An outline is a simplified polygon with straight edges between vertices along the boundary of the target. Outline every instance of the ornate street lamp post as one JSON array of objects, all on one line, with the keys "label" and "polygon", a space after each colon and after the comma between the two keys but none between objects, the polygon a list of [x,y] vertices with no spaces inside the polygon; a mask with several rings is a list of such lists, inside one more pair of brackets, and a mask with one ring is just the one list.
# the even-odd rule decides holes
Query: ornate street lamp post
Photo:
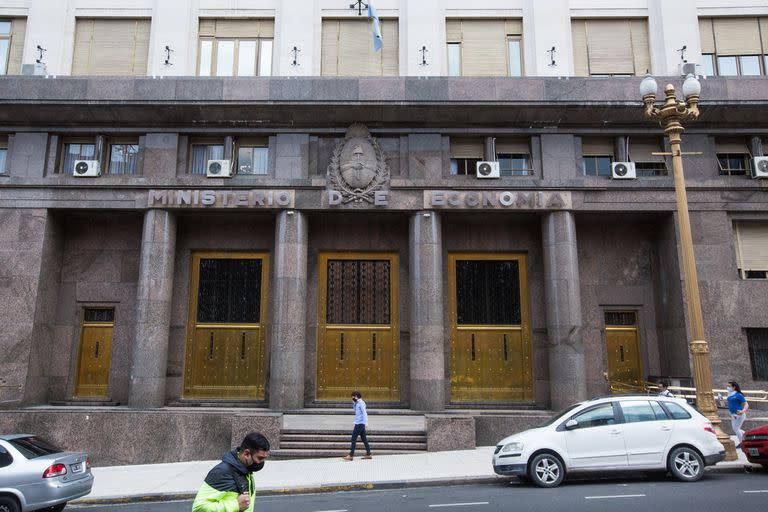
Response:
[{"label": "ornate street lamp post", "polygon": [[640,85],[640,93],[643,99],[646,117],[658,120],[670,142],[678,219],[678,228],[682,252],[683,280],[685,287],[692,339],[689,345],[693,365],[697,404],[698,408],[713,424],[719,440],[726,449],[726,460],[737,460],[735,446],[729,437],[722,431],[712,390],[712,380],[708,345],[705,338],[699,290],[683,170],[681,147],[681,135],[684,130],[680,120],[696,120],[699,115],[698,104],[702,84],[690,73],[684,81],[683,88],[685,102],[677,100],[674,86],[670,84],[665,87],[665,99],[662,105],[657,107],[655,103],[658,86],[655,80],[648,74]]}]

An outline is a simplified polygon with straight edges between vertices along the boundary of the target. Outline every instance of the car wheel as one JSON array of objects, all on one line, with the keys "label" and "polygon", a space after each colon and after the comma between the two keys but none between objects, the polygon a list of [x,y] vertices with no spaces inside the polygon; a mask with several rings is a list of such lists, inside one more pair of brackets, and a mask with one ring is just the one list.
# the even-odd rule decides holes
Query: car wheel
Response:
[{"label": "car wheel", "polygon": [[535,485],[547,488],[556,487],[562,482],[565,475],[565,470],[562,462],[555,456],[549,453],[542,453],[533,458],[529,466],[528,476]]},{"label": "car wheel", "polygon": [[671,472],[679,481],[691,482],[699,480],[704,474],[704,463],[702,457],[694,449],[687,447],[678,447],[669,454],[668,464]]},{"label": "car wheel", "polygon": [[20,508],[16,500],[10,497],[0,496],[0,512],[20,512]]}]

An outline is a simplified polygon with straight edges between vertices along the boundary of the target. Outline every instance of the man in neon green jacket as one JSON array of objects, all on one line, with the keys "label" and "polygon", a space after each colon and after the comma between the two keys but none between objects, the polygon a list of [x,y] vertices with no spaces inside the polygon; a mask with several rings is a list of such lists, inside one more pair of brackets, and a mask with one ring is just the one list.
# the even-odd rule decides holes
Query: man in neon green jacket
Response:
[{"label": "man in neon green jacket", "polygon": [[227,453],[223,456],[222,461],[209,472],[197,494],[193,504],[192,512],[253,512],[254,489],[252,473],[262,469],[269,454],[270,445],[268,440],[260,433],[252,432],[244,438],[239,448]]}]

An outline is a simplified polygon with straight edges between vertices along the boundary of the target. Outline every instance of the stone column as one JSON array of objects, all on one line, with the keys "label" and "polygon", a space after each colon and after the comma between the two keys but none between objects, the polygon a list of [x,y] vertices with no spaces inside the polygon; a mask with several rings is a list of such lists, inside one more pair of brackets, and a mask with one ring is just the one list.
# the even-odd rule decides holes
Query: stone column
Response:
[{"label": "stone column", "polygon": [[586,398],[586,378],[584,349],[582,337],[582,327],[580,290],[576,233],[574,214],[568,211],[559,211],[546,214],[542,222],[547,328],[549,343],[549,364],[551,399],[551,407],[555,410],[561,409],[575,402]]},{"label": "stone column", "polygon": [[137,300],[135,339],[133,350],[129,392],[129,406],[136,408],[162,407],[165,402],[165,389],[174,270],[176,239],[176,218],[174,214],[165,210],[150,209],[145,213],[143,230]]},{"label": "stone column", "polygon": [[308,229],[306,216],[298,210],[281,211],[277,216],[273,270],[274,275],[271,293],[274,297],[271,317],[269,399],[270,408],[282,410],[302,408],[304,401],[307,280]]},{"label": "stone column", "polygon": [[443,309],[445,303],[443,285],[443,252],[440,217],[436,212],[417,212],[410,218],[410,241],[409,245],[410,261],[410,286],[411,292],[410,315],[411,324],[410,335],[410,403],[413,410],[435,411],[445,409],[445,391],[444,348],[446,337],[444,332]]}]

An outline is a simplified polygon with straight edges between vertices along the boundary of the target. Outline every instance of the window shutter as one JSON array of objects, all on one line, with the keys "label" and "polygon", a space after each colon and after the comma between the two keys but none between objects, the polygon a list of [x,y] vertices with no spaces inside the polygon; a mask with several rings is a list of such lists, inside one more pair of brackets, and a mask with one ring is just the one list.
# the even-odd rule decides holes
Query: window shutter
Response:
[{"label": "window shutter", "polygon": [[321,75],[327,75],[334,76],[338,75],[339,39],[339,30],[340,20],[334,20],[324,19],[322,22],[321,47]]},{"label": "window shutter", "polygon": [[634,74],[634,60],[630,27],[628,20],[588,20],[586,24],[587,40],[587,51],[589,62],[589,74]]},{"label": "window shutter", "polygon": [[[389,19],[387,20],[381,20],[381,28],[383,43],[381,50],[382,68],[382,72],[383,76],[399,76],[399,22],[395,19]],[[372,35],[368,36],[372,39]]]},{"label": "window shutter", "polygon": [[733,55],[760,54],[762,50],[761,46],[759,26],[757,18],[718,18],[713,20],[714,26],[714,33],[716,48],[717,55]]},{"label": "window shutter", "polygon": [[212,21],[215,25],[215,31],[213,35],[220,38],[270,38],[274,37],[274,21],[271,19],[234,19],[220,18],[213,20],[200,20],[201,30],[200,35],[209,35],[202,32],[203,23],[206,22],[206,30],[210,30],[207,24]]},{"label": "window shutter", "polygon": [[646,19],[632,19],[630,22],[632,53],[634,58],[634,74],[641,75],[651,71],[651,66],[649,46],[648,23]]},{"label": "window shutter", "polygon": [[364,19],[339,20],[340,27],[339,38],[338,76],[381,76],[381,57],[380,52],[374,52],[371,21],[366,18]]},{"label": "window shutter", "polygon": [[524,139],[497,139],[495,144],[496,154],[530,154],[530,147],[528,139]]},{"label": "window shutter", "polygon": [[710,18],[701,18],[699,21],[699,28],[701,44],[701,51],[705,54],[715,54],[715,43],[712,19]]},{"label": "window shutter", "polygon": [[446,43],[461,43],[462,39],[461,20],[457,19],[450,19],[446,21]]},{"label": "window shutter", "polygon": [[576,76],[589,76],[589,71],[587,47],[586,28],[586,22],[583,20],[572,20],[572,27],[573,50],[574,66],[574,72]]},{"label": "window shutter", "polygon": [[663,156],[659,155],[654,155],[652,154],[662,152],[660,140],[654,138],[650,139],[646,138],[638,138],[636,139],[630,138],[629,145],[629,160],[636,162],[664,162],[665,160]]},{"label": "window shutter", "polygon": [[768,17],[763,17],[759,18],[759,22],[760,30],[762,41],[762,54],[768,54]]},{"label": "window shutter", "polygon": [[146,75],[150,26],[150,20],[124,19],[78,19],[76,29],[75,52],[73,63],[73,74],[108,75]]},{"label": "window shutter", "polygon": [[201,37],[215,37],[216,33],[216,19],[204,19],[200,18],[199,21],[199,30],[198,35]]},{"label": "window shutter", "polygon": [[22,57],[26,28],[26,18],[14,18],[12,21],[11,43],[9,51],[8,61],[7,74],[21,74]]},{"label": "window shutter", "polygon": [[723,139],[719,140],[716,140],[716,153],[721,154],[749,154],[750,152],[745,141],[734,139]]},{"label": "window shutter", "polygon": [[506,19],[505,22],[505,35],[522,35],[523,31],[523,25],[521,19]]},{"label": "window shutter", "polygon": [[588,155],[603,156],[608,155],[612,156],[614,153],[614,140],[611,138],[583,137],[582,140],[582,155]]},{"label": "window shutter", "polygon": [[768,223],[756,221],[741,221],[736,223],[737,239],[737,249],[739,262],[739,266],[743,272],[752,270],[761,271],[768,270]]},{"label": "window shutter", "polygon": [[462,76],[508,76],[507,64],[506,35],[506,25],[504,20],[462,20]]},{"label": "window shutter", "polygon": [[451,158],[475,158],[484,159],[484,145],[482,139],[474,138],[450,138],[450,154]]}]

